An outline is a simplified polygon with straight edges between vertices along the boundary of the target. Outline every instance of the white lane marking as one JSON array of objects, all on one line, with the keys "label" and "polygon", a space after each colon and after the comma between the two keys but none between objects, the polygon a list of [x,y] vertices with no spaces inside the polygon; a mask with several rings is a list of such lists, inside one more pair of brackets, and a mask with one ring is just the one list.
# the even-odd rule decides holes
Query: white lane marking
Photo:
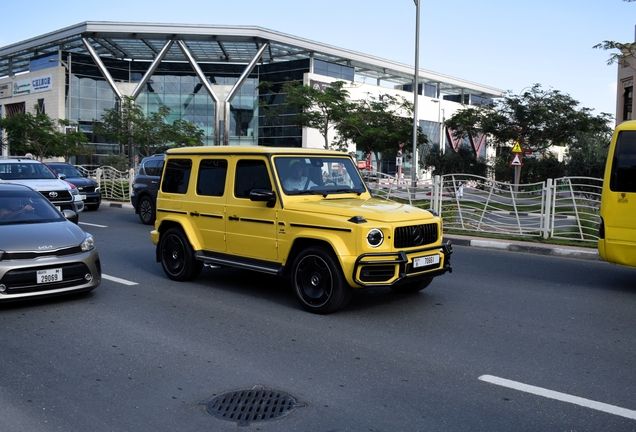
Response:
[{"label": "white lane marking", "polygon": [[84,222],[79,222],[79,224],[86,225],[90,226],[103,228],[107,228],[108,226],[101,225],[88,223]]},{"label": "white lane marking", "polygon": [[104,274],[102,274],[102,278],[105,279],[122,284],[130,286],[137,285],[138,285],[138,283],[129,281],[124,279],[122,279]]},{"label": "white lane marking", "polygon": [[490,383],[528,393],[577,405],[636,420],[636,411],[627,409],[604,403],[591,400],[554,391],[501,378],[489,375],[482,375],[477,379]]}]

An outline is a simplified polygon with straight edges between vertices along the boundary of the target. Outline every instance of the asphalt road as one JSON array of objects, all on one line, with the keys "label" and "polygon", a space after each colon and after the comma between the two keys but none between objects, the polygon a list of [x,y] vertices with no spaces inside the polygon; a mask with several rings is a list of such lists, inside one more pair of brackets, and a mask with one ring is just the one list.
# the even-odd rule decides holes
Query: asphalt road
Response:
[{"label": "asphalt road", "polygon": [[426,290],[414,295],[398,295],[387,289],[357,291],[348,307],[326,317],[309,314],[298,306],[287,283],[274,277],[231,269],[205,269],[196,282],[171,283],[154,259],[154,248],[149,238],[150,227],[142,225],[132,210],[105,207],[81,214],[82,227],[95,236],[107,279],[91,294],[17,304],[0,304],[0,431],[231,431],[242,428],[237,421],[220,420],[208,413],[206,403],[222,393],[260,386],[286,394],[297,403],[285,417],[250,423],[248,431],[636,431],[636,271],[598,262],[457,246],[452,259],[454,272],[436,279]]}]

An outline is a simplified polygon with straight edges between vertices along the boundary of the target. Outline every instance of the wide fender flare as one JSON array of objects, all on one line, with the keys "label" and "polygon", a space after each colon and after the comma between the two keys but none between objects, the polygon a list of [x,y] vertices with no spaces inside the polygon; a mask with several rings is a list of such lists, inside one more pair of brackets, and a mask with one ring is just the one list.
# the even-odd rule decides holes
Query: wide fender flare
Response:
[{"label": "wide fender flare", "polygon": [[[170,228],[178,226],[182,229],[189,241],[194,251],[202,250],[202,242],[200,236],[199,230],[194,227],[191,221],[187,216],[174,215],[161,218],[161,225],[157,228],[160,233],[160,237]],[[159,245],[160,241],[156,244]]]}]

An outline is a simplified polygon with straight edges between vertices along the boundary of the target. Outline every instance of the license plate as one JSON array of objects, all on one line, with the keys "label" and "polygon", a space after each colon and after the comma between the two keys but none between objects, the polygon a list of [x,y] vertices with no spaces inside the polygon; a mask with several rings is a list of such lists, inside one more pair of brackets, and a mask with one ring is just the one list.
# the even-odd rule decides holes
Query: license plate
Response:
[{"label": "license plate", "polygon": [[57,210],[61,212],[61,207],[59,206],[55,206]]},{"label": "license plate", "polygon": [[414,259],[413,262],[413,268],[417,268],[429,266],[439,264],[440,260],[440,258],[439,254],[435,254],[437,255],[431,255]]},{"label": "license plate", "polygon": [[80,196],[82,200],[86,200],[87,195],[85,194],[80,194]]},{"label": "license plate", "polygon": [[61,268],[52,269],[40,270],[37,271],[37,284],[46,283],[58,282],[63,280],[63,274]]}]

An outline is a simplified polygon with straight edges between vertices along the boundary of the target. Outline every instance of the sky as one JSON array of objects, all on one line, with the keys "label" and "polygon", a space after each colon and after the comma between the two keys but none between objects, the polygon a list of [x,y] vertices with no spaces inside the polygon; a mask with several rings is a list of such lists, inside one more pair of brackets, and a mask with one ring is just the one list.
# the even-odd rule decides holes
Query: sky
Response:
[{"label": "sky", "polygon": [[[507,0],[420,0],[420,69],[426,70],[519,94],[526,88],[536,84],[568,94],[583,107],[592,108],[594,114],[605,112],[615,115],[617,65],[606,65],[611,52],[591,48],[604,40],[631,42],[635,41],[636,3],[619,0],[538,0],[529,1]],[[313,2],[285,0],[183,0],[179,1],[115,0],[96,2],[73,0],[58,2],[30,0],[27,8],[20,2],[4,2],[2,9],[5,18],[0,29],[0,47],[87,21],[256,26],[413,66],[415,62],[416,7],[413,0],[322,0]]]}]

